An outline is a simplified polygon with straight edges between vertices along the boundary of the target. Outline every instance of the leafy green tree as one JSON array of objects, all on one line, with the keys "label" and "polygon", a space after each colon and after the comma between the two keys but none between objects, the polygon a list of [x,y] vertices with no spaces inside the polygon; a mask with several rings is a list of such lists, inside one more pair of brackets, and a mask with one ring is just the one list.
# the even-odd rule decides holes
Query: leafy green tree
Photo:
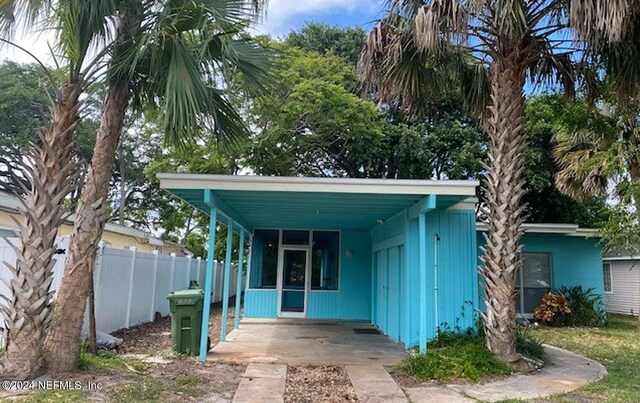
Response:
[{"label": "leafy green tree", "polygon": [[305,52],[279,44],[283,56],[275,66],[279,91],[255,99],[250,112],[257,133],[247,146],[243,162],[261,175],[281,175],[458,179],[476,177],[481,170],[481,163],[486,153],[483,135],[476,122],[464,116],[461,99],[455,95],[425,107],[426,112],[420,120],[408,121],[400,116],[379,110],[372,101],[360,98],[354,94],[356,83],[356,72],[353,66],[333,54],[321,55],[315,52]]},{"label": "leafy green tree", "polygon": [[341,58],[355,66],[366,39],[366,32],[360,27],[342,27],[332,26],[321,23],[309,23],[298,31],[294,31],[288,34],[284,41],[287,46],[295,47],[307,52],[314,52],[322,55],[329,54],[333,54]]},{"label": "leafy green tree", "polygon": [[566,130],[563,126],[568,122],[569,118],[588,121],[590,113],[587,105],[582,101],[578,100],[570,102],[563,97],[556,95],[544,95],[533,97],[527,100],[525,108],[524,125],[524,130],[527,141],[527,145],[524,151],[526,186],[527,191],[522,201],[526,204],[526,214],[528,222],[575,223],[585,227],[595,228],[607,218],[607,207],[605,201],[606,195],[602,194],[598,197],[584,197],[577,199],[561,192],[556,186],[555,180],[560,168],[554,157],[554,138],[560,133]]}]

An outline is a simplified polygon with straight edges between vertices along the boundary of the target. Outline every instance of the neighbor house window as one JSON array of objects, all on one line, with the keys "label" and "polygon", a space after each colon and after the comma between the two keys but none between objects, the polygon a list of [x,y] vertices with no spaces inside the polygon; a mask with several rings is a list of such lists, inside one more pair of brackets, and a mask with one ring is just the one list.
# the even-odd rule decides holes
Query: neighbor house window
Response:
[{"label": "neighbor house window", "polygon": [[250,288],[260,288],[275,289],[277,282],[278,253],[279,241],[279,230],[255,230],[252,245],[252,262],[250,284]]},{"label": "neighbor house window", "polygon": [[603,267],[604,287],[604,291],[607,292],[612,292],[612,281],[611,264],[609,263],[603,263]]},{"label": "neighbor house window", "polygon": [[338,290],[340,247],[340,234],[336,231],[313,231],[312,261],[311,280],[311,290]]},{"label": "neighbor house window", "polygon": [[532,314],[535,308],[539,306],[545,293],[549,291],[551,287],[551,277],[550,254],[546,253],[522,253],[522,269],[517,273],[516,280],[516,289],[518,296],[516,308],[518,313],[528,314]]}]

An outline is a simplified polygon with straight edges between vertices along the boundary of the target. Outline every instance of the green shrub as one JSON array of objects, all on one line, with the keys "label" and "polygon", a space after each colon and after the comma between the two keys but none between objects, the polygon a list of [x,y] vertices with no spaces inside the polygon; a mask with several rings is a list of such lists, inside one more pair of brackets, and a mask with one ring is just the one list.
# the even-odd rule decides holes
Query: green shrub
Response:
[{"label": "green shrub", "polygon": [[495,375],[507,375],[512,373],[512,369],[505,363],[497,359],[485,346],[484,337],[476,332],[469,331],[461,334],[450,332],[442,332],[428,344],[426,353],[420,353],[405,360],[396,367],[406,374],[414,376],[422,380],[435,379],[442,382],[454,379],[467,379],[478,383],[484,376]]},{"label": "green shrub", "polygon": [[516,349],[518,353],[526,357],[542,361],[544,358],[544,348],[541,342],[531,337],[528,333],[528,328],[518,328],[516,335]]},{"label": "green shrub", "polygon": [[583,290],[582,286],[575,286],[570,288],[562,287],[558,290],[565,298],[571,311],[569,318],[569,323],[573,326],[601,326],[606,324],[607,316],[602,299],[602,296],[594,292],[594,288]]}]

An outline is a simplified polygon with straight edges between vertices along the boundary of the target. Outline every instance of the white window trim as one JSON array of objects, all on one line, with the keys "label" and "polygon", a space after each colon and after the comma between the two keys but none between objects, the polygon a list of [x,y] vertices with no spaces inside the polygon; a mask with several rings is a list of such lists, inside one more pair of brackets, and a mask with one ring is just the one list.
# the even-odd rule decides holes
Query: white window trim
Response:
[{"label": "white window trim", "polygon": [[[613,267],[611,263],[609,262],[603,262],[603,286],[605,294],[613,294],[614,292],[613,276],[612,271]],[[605,272],[604,269],[605,265],[608,266],[609,270],[609,279],[610,289],[608,292],[606,289],[606,283],[604,280],[604,276]]]},{"label": "white window trim", "polygon": [[[342,261],[343,231],[339,229],[295,228],[283,228],[261,227],[254,228],[251,236],[253,237],[256,230],[272,230],[279,231],[278,242],[279,246],[278,249],[303,246],[311,248],[309,254],[311,259],[313,244],[313,232],[338,232],[339,236],[338,255],[338,287],[334,290],[325,290],[311,289],[311,284],[307,293],[338,293],[341,291],[342,279]],[[309,231],[310,235],[310,245],[282,244],[283,232],[290,230]],[[260,288],[247,286],[246,291],[278,291],[277,288]],[[278,252],[278,266],[280,261],[280,252]],[[247,284],[250,284],[250,277],[248,277]],[[252,263],[250,260],[249,267],[251,267]],[[254,248],[252,244],[250,248]]]}]

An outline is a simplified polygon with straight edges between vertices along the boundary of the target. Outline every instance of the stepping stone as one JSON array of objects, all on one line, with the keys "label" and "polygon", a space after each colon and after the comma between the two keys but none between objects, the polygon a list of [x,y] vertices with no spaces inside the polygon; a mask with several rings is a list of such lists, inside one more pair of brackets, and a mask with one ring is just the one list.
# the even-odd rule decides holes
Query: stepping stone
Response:
[{"label": "stepping stone", "polygon": [[376,403],[381,402],[405,403],[409,402],[404,393],[395,381],[381,365],[372,364],[370,365],[350,365],[345,367],[358,398],[362,402]]},{"label": "stepping stone", "polygon": [[286,365],[256,363],[252,363],[248,365],[234,396],[233,402],[237,403],[252,402],[284,402],[284,397],[287,369]]},{"label": "stepping stone", "polygon": [[439,403],[443,402],[452,403],[470,403],[476,401],[474,400],[463,396],[454,390],[444,386],[434,386],[430,387],[415,387],[406,389],[406,392],[412,403]]}]

